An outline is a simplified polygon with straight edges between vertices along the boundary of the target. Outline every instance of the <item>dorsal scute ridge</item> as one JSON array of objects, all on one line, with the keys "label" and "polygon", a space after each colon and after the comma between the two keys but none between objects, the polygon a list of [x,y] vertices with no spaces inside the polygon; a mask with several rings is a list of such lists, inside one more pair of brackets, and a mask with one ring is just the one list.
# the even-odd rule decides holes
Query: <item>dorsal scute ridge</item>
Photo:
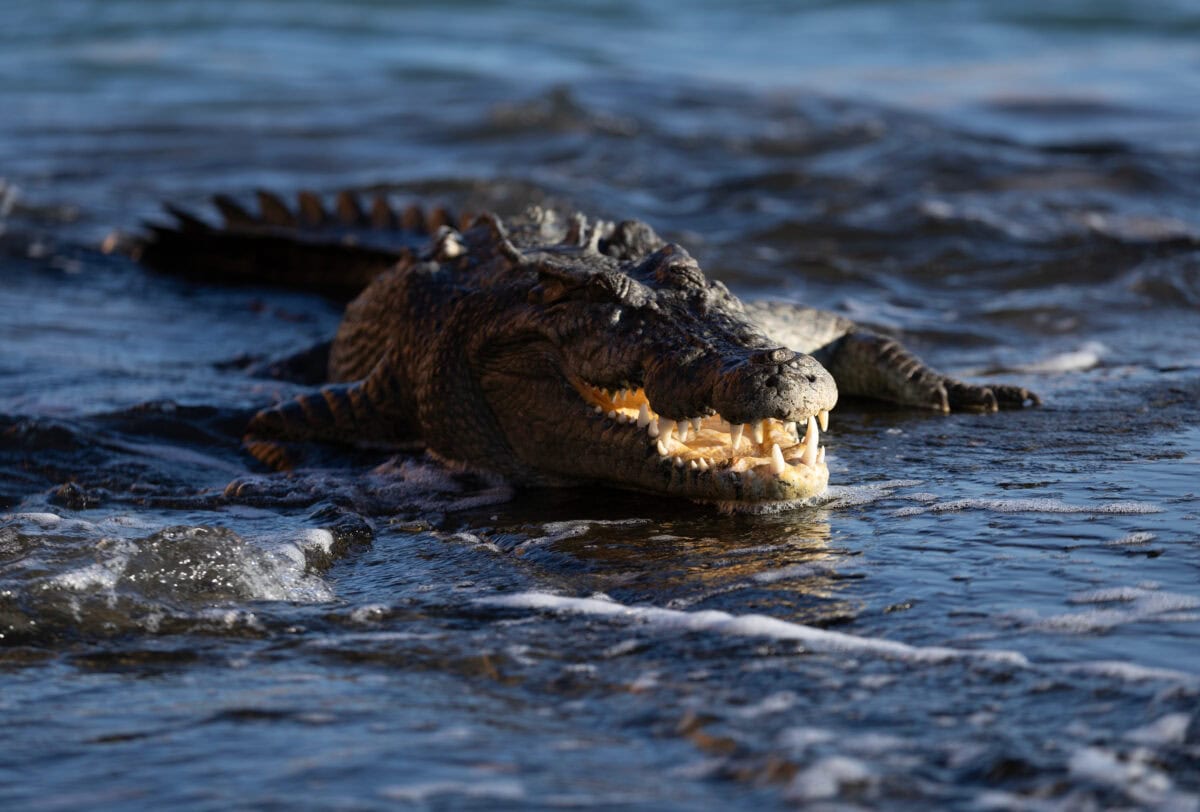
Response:
[{"label": "dorsal scute ridge", "polygon": [[567,230],[561,242],[562,245],[574,246],[578,247],[583,245],[586,232],[587,232],[587,217],[581,213],[577,212],[571,216]]},{"label": "dorsal scute ridge", "polygon": [[612,223],[602,220],[598,220],[589,223],[587,217],[581,213],[576,212],[570,219],[568,227],[561,241],[561,245],[580,248],[589,253],[600,253],[600,242],[605,239],[611,234],[613,227]]},{"label": "dorsal scute ridge", "polygon": [[464,226],[473,219],[464,212],[461,218],[441,204],[426,208],[414,202],[401,209],[396,207],[386,192],[378,191],[371,194],[369,206],[365,206],[358,192],[348,189],[338,192],[332,201],[332,207],[327,207],[321,195],[311,190],[300,190],[290,203],[278,194],[262,189],[254,191],[255,208],[248,207],[226,193],[212,196],[212,204],[220,216],[218,229],[228,232],[268,232],[314,236],[323,231],[406,232],[407,236],[434,235],[443,224],[455,227]]},{"label": "dorsal scute ridge", "polygon": [[524,262],[524,254],[514,243],[509,236],[508,230],[499,216],[494,213],[485,211],[476,216],[469,230],[473,232],[484,231],[487,235],[486,249],[496,255],[502,256],[512,263],[517,264]]},{"label": "dorsal scute ridge", "polygon": [[458,258],[466,252],[466,247],[459,232],[454,228],[448,225],[443,225],[438,228],[431,241],[429,256],[438,261],[448,261]]}]

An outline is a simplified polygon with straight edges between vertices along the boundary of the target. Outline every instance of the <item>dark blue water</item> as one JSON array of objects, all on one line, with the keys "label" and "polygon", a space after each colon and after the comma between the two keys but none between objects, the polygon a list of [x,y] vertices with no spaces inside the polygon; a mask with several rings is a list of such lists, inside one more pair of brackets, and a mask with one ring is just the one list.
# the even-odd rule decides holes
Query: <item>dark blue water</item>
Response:
[{"label": "dark blue water", "polygon": [[[13,808],[763,808],[1200,809],[1200,466],[1200,12],[1189,2],[458,3],[254,2],[0,3],[0,529],[0,805]],[[209,194],[381,189],[394,198],[513,212],[534,201],[652,222],[742,295],[809,302],[897,332],[934,365],[974,379],[1018,381],[1043,395],[1038,410],[947,417],[845,402],[834,413],[828,438],[833,487],[817,506],[773,516],[721,516],[697,505],[589,489],[522,492],[448,471],[417,453],[271,476],[239,449],[246,416],[300,388],[246,371],[331,335],[340,307],[311,294],[207,285],[158,276],[96,248],[111,231],[135,232],[168,199],[204,212]]]}]

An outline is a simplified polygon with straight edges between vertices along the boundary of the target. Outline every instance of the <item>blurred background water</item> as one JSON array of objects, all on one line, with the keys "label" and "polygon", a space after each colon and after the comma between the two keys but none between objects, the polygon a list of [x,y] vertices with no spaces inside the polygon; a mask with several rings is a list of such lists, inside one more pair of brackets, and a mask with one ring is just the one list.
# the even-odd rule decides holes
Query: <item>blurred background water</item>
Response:
[{"label": "blurred background water", "polygon": [[[784,806],[1019,809],[1200,808],[1198,426],[1200,319],[1200,9],[1192,2],[442,2],[69,2],[0,2],[0,522],[0,801],[11,808],[503,808],[754,809]],[[132,233],[168,199],[203,212],[211,193],[356,188],[508,214],[534,201],[651,222],[741,294],[804,300],[899,333],[933,363],[963,376],[1016,380],[1042,393],[1046,406],[1029,412],[945,417],[843,403],[828,436],[834,487],[815,507],[773,517],[723,517],[698,506],[585,489],[528,493],[447,472],[418,453],[277,477],[256,469],[237,441],[248,413],[295,390],[245,373],[246,365],[299,350],[333,332],[340,306],[300,292],[219,288],[157,277],[95,248],[113,228]]]}]

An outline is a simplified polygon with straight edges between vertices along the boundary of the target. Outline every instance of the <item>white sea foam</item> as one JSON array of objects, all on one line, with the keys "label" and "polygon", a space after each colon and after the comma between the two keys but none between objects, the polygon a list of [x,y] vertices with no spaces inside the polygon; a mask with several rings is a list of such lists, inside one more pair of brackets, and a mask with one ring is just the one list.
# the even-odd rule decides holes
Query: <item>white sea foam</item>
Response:
[{"label": "white sea foam", "polygon": [[849,486],[841,485],[830,485],[818,500],[818,504],[831,508],[855,507],[874,503],[891,496],[896,489],[915,486],[923,483],[919,480],[888,480],[883,482],[869,483]]},{"label": "white sea foam", "polygon": [[795,776],[786,790],[786,795],[793,800],[808,801],[835,798],[846,789],[867,784],[874,776],[867,764],[859,760],[839,755],[835,755],[820,759]]},{"label": "white sea foam", "polygon": [[389,800],[421,804],[427,804],[437,798],[445,802],[454,797],[475,799],[477,800],[518,801],[526,798],[526,792],[522,783],[515,779],[473,779],[469,781],[436,781],[387,786],[380,790],[380,795]]},{"label": "white sea foam", "polygon": [[1184,619],[1178,613],[1200,608],[1200,597],[1179,593],[1163,592],[1149,586],[1113,587],[1076,593],[1068,597],[1068,602],[1078,605],[1115,604],[1119,605],[1060,614],[1034,620],[1032,625],[1041,630],[1075,633],[1090,633],[1109,630],[1121,625],[1146,621],[1177,622]]},{"label": "white sea foam", "polygon": [[51,583],[59,585],[73,591],[80,592],[102,590],[110,590],[114,588],[127,563],[128,555],[123,555],[119,558],[111,558],[104,563],[97,563],[56,575],[51,579]]},{"label": "white sea foam", "polygon": [[1081,224],[1093,231],[1121,241],[1134,242],[1162,242],[1176,240],[1196,241],[1200,234],[1194,225],[1176,217],[1139,213],[1127,213],[1088,211],[1077,216]]},{"label": "white sea foam", "polygon": [[390,609],[386,604],[378,603],[372,603],[359,606],[351,611],[350,618],[354,623],[365,625],[377,623],[384,619],[388,614]]},{"label": "white sea foam", "polygon": [[334,600],[335,595],[332,589],[324,580],[308,571],[306,562],[297,562],[281,554],[255,554],[244,550],[242,561],[237,565],[241,573],[241,579],[250,600],[283,601],[297,603],[322,603]]},{"label": "white sea foam", "polygon": [[280,544],[245,538],[223,528],[191,527],[147,528],[142,521],[122,521],[115,515],[94,524],[72,520],[38,522],[39,527],[57,535],[69,530],[80,535],[82,543],[74,557],[61,561],[61,569],[40,579],[40,589],[60,590],[77,616],[95,599],[113,606],[120,599],[133,599],[146,607],[193,604],[200,613],[206,603],[221,603],[231,600],[273,600],[293,602],[326,602],[335,597],[326,582],[308,571],[305,548],[332,549],[333,535],[324,529],[305,530],[297,542]]},{"label": "white sea foam", "polygon": [[1138,546],[1146,544],[1152,541],[1156,538],[1156,534],[1151,532],[1134,532],[1118,538],[1104,542],[1105,546],[1112,546],[1116,547],[1125,546]]},{"label": "white sea foam", "polygon": [[1168,714],[1155,721],[1126,733],[1125,738],[1133,742],[1150,746],[1180,745],[1185,742],[1188,730],[1191,725],[1192,718],[1190,714],[1181,712]]},{"label": "white sea foam", "polygon": [[433,641],[445,639],[443,634],[435,632],[391,631],[380,630],[376,631],[350,632],[342,631],[334,634],[311,637],[303,641],[303,646],[307,648],[341,650],[351,648],[360,649],[366,646],[385,644],[406,643],[414,641]]},{"label": "white sea foam", "polygon": [[788,727],[780,733],[777,740],[779,746],[787,749],[800,751],[814,746],[833,742],[839,739],[839,735],[828,729],[805,726]]},{"label": "white sea foam", "polygon": [[1027,365],[1020,365],[1007,368],[1005,371],[1030,374],[1058,374],[1090,369],[1100,364],[1103,358],[1110,354],[1109,349],[1099,341],[1088,341],[1076,350],[1064,352]]},{"label": "white sea foam", "polygon": [[331,554],[334,542],[334,536],[330,531],[324,528],[308,528],[301,534],[300,544],[302,548],[315,548],[326,554]]},{"label": "white sea foam", "polygon": [[517,545],[515,549],[521,551],[585,535],[594,527],[601,527],[634,526],[648,523],[649,519],[635,518],[615,520],[583,520],[556,522],[550,522],[542,525],[545,535],[531,538]]},{"label": "white sea foam", "polygon": [[1123,586],[1103,588],[1075,593],[1068,597],[1068,602],[1078,604],[1124,602],[1153,604],[1156,609],[1161,610],[1165,608],[1178,609],[1194,608],[1200,605],[1200,599],[1192,596],[1159,592],[1154,585],[1140,585],[1138,586]]},{"label": "white sea foam", "polygon": [[1002,513],[1048,513],[1131,514],[1149,514],[1162,512],[1162,508],[1151,503],[1131,501],[1121,501],[1105,502],[1092,505],[1073,504],[1054,499],[1008,499],[966,498],[898,509],[892,515],[900,517],[932,513],[952,512],[967,510],[984,510]]},{"label": "white sea foam", "polygon": [[1190,799],[1194,803],[1194,795],[1176,795],[1172,779],[1156,765],[1156,753],[1142,748],[1136,748],[1124,754],[1096,746],[1090,746],[1077,749],[1068,759],[1068,771],[1072,776],[1121,790],[1139,804],[1161,808],[1170,801]]},{"label": "white sea foam", "polygon": [[0,522],[17,526],[23,525],[35,525],[29,530],[40,531],[52,531],[52,535],[56,537],[75,536],[101,538],[111,536],[118,537],[127,536],[130,530],[143,530],[151,532],[160,527],[135,514],[117,514],[98,518],[94,521],[61,516],[51,512],[35,512],[0,514]]},{"label": "white sea foam", "polygon": [[197,612],[198,617],[207,620],[222,629],[251,629],[261,631],[265,628],[255,613],[246,609],[219,607],[204,608]]},{"label": "white sea foam", "polygon": [[570,598],[542,592],[525,592],[478,600],[483,604],[501,607],[546,610],[603,617],[610,617],[648,624],[671,631],[705,632],[744,637],[758,637],[797,642],[809,650],[826,653],[848,653],[872,655],[902,661],[933,663],[964,659],[997,665],[1024,667],[1030,665],[1025,657],[1017,652],[997,650],[962,650],[944,647],[921,647],[875,638],[861,637],[813,627],[762,615],[734,615],[713,609],[693,612],[653,607],[629,606],[612,601],[593,598]]},{"label": "white sea foam", "polygon": [[764,716],[770,716],[785,712],[795,706],[799,698],[793,691],[781,691],[768,695],[757,703],[736,710],[737,715],[746,718],[758,718]]},{"label": "white sea foam", "polygon": [[820,563],[802,563],[756,573],[750,578],[755,582],[764,584],[775,583],[780,581],[807,578],[822,575],[836,574],[840,569],[832,564]]},{"label": "white sea foam", "polygon": [[62,517],[52,513],[44,512],[29,512],[25,513],[8,514],[0,516],[0,520],[26,521],[34,523],[43,528],[57,527],[63,521]]},{"label": "white sea foam", "polygon": [[500,548],[493,542],[477,534],[463,531],[447,535],[445,538],[456,541],[465,542],[488,550],[494,552],[502,552]]},{"label": "white sea foam", "polygon": [[[740,637],[764,638],[797,642],[810,652],[863,655],[918,664],[935,664],[953,661],[961,661],[993,667],[1021,669],[1045,669],[1100,676],[1128,682],[1161,681],[1200,686],[1200,678],[1196,674],[1117,661],[1098,661],[1040,665],[1031,662],[1019,651],[992,649],[962,649],[938,646],[919,646],[827,630],[761,615],[734,615],[717,610],[689,611],[649,606],[630,606],[604,598],[573,598],[542,592],[524,592],[476,600],[478,604],[498,607],[550,611],[628,621],[667,631],[692,633],[703,632]],[[1175,603],[1173,598],[1160,605]]]}]

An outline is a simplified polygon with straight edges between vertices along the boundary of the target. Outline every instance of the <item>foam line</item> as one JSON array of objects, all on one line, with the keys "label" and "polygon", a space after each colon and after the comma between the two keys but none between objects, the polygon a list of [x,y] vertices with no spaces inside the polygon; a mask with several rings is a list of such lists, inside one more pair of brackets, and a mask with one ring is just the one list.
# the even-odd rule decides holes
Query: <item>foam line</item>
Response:
[{"label": "foam line", "polygon": [[526,592],[511,595],[480,599],[478,603],[496,607],[547,610],[603,617],[613,617],[649,623],[661,628],[689,632],[709,632],[733,636],[758,637],[800,642],[809,650],[827,653],[862,653],[911,662],[934,663],[963,659],[1022,668],[1029,667],[1029,661],[1021,653],[1001,650],[963,650],[944,647],[921,647],[875,638],[867,638],[813,627],[762,615],[735,615],[715,610],[691,612],[653,607],[635,607],[597,598],[570,598],[542,592]]},{"label": "foam line", "polygon": [[974,509],[1005,513],[1060,513],[1064,514],[1081,513],[1127,515],[1152,514],[1162,512],[1162,508],[1152,503],[1128,501],[1105,502],[1093,505],[1074,504],[1047,498],[1006,499],[984,498],[965,498],[961,499],[903,508],[894,511],[892,515],[899,517],[919,515],[926,513],[954,512]]},{"label": "foam line", "polygon": [[550,611],[641,622],[662,629],[684,632],[698,632],[798,642],[812,652],[873,655],[892,660],[924,664],[960,661],[1019,669],[1046,669],[1101,676],[1129,682],[1160,680],[1197,684],[1197,675],[1181,671],[1110,661],[1052,664],[1033,663],[1022,653],[1010,650],[992,649],[971,650],[937,646],[917,646],[876,638],[863,637],[809,626],[762,615],[734,615],[718,610],[686,611],[646,606],[629,606],[603,598],[574,598],[534,591],[480,599],[475,603],[493,607]]}]

